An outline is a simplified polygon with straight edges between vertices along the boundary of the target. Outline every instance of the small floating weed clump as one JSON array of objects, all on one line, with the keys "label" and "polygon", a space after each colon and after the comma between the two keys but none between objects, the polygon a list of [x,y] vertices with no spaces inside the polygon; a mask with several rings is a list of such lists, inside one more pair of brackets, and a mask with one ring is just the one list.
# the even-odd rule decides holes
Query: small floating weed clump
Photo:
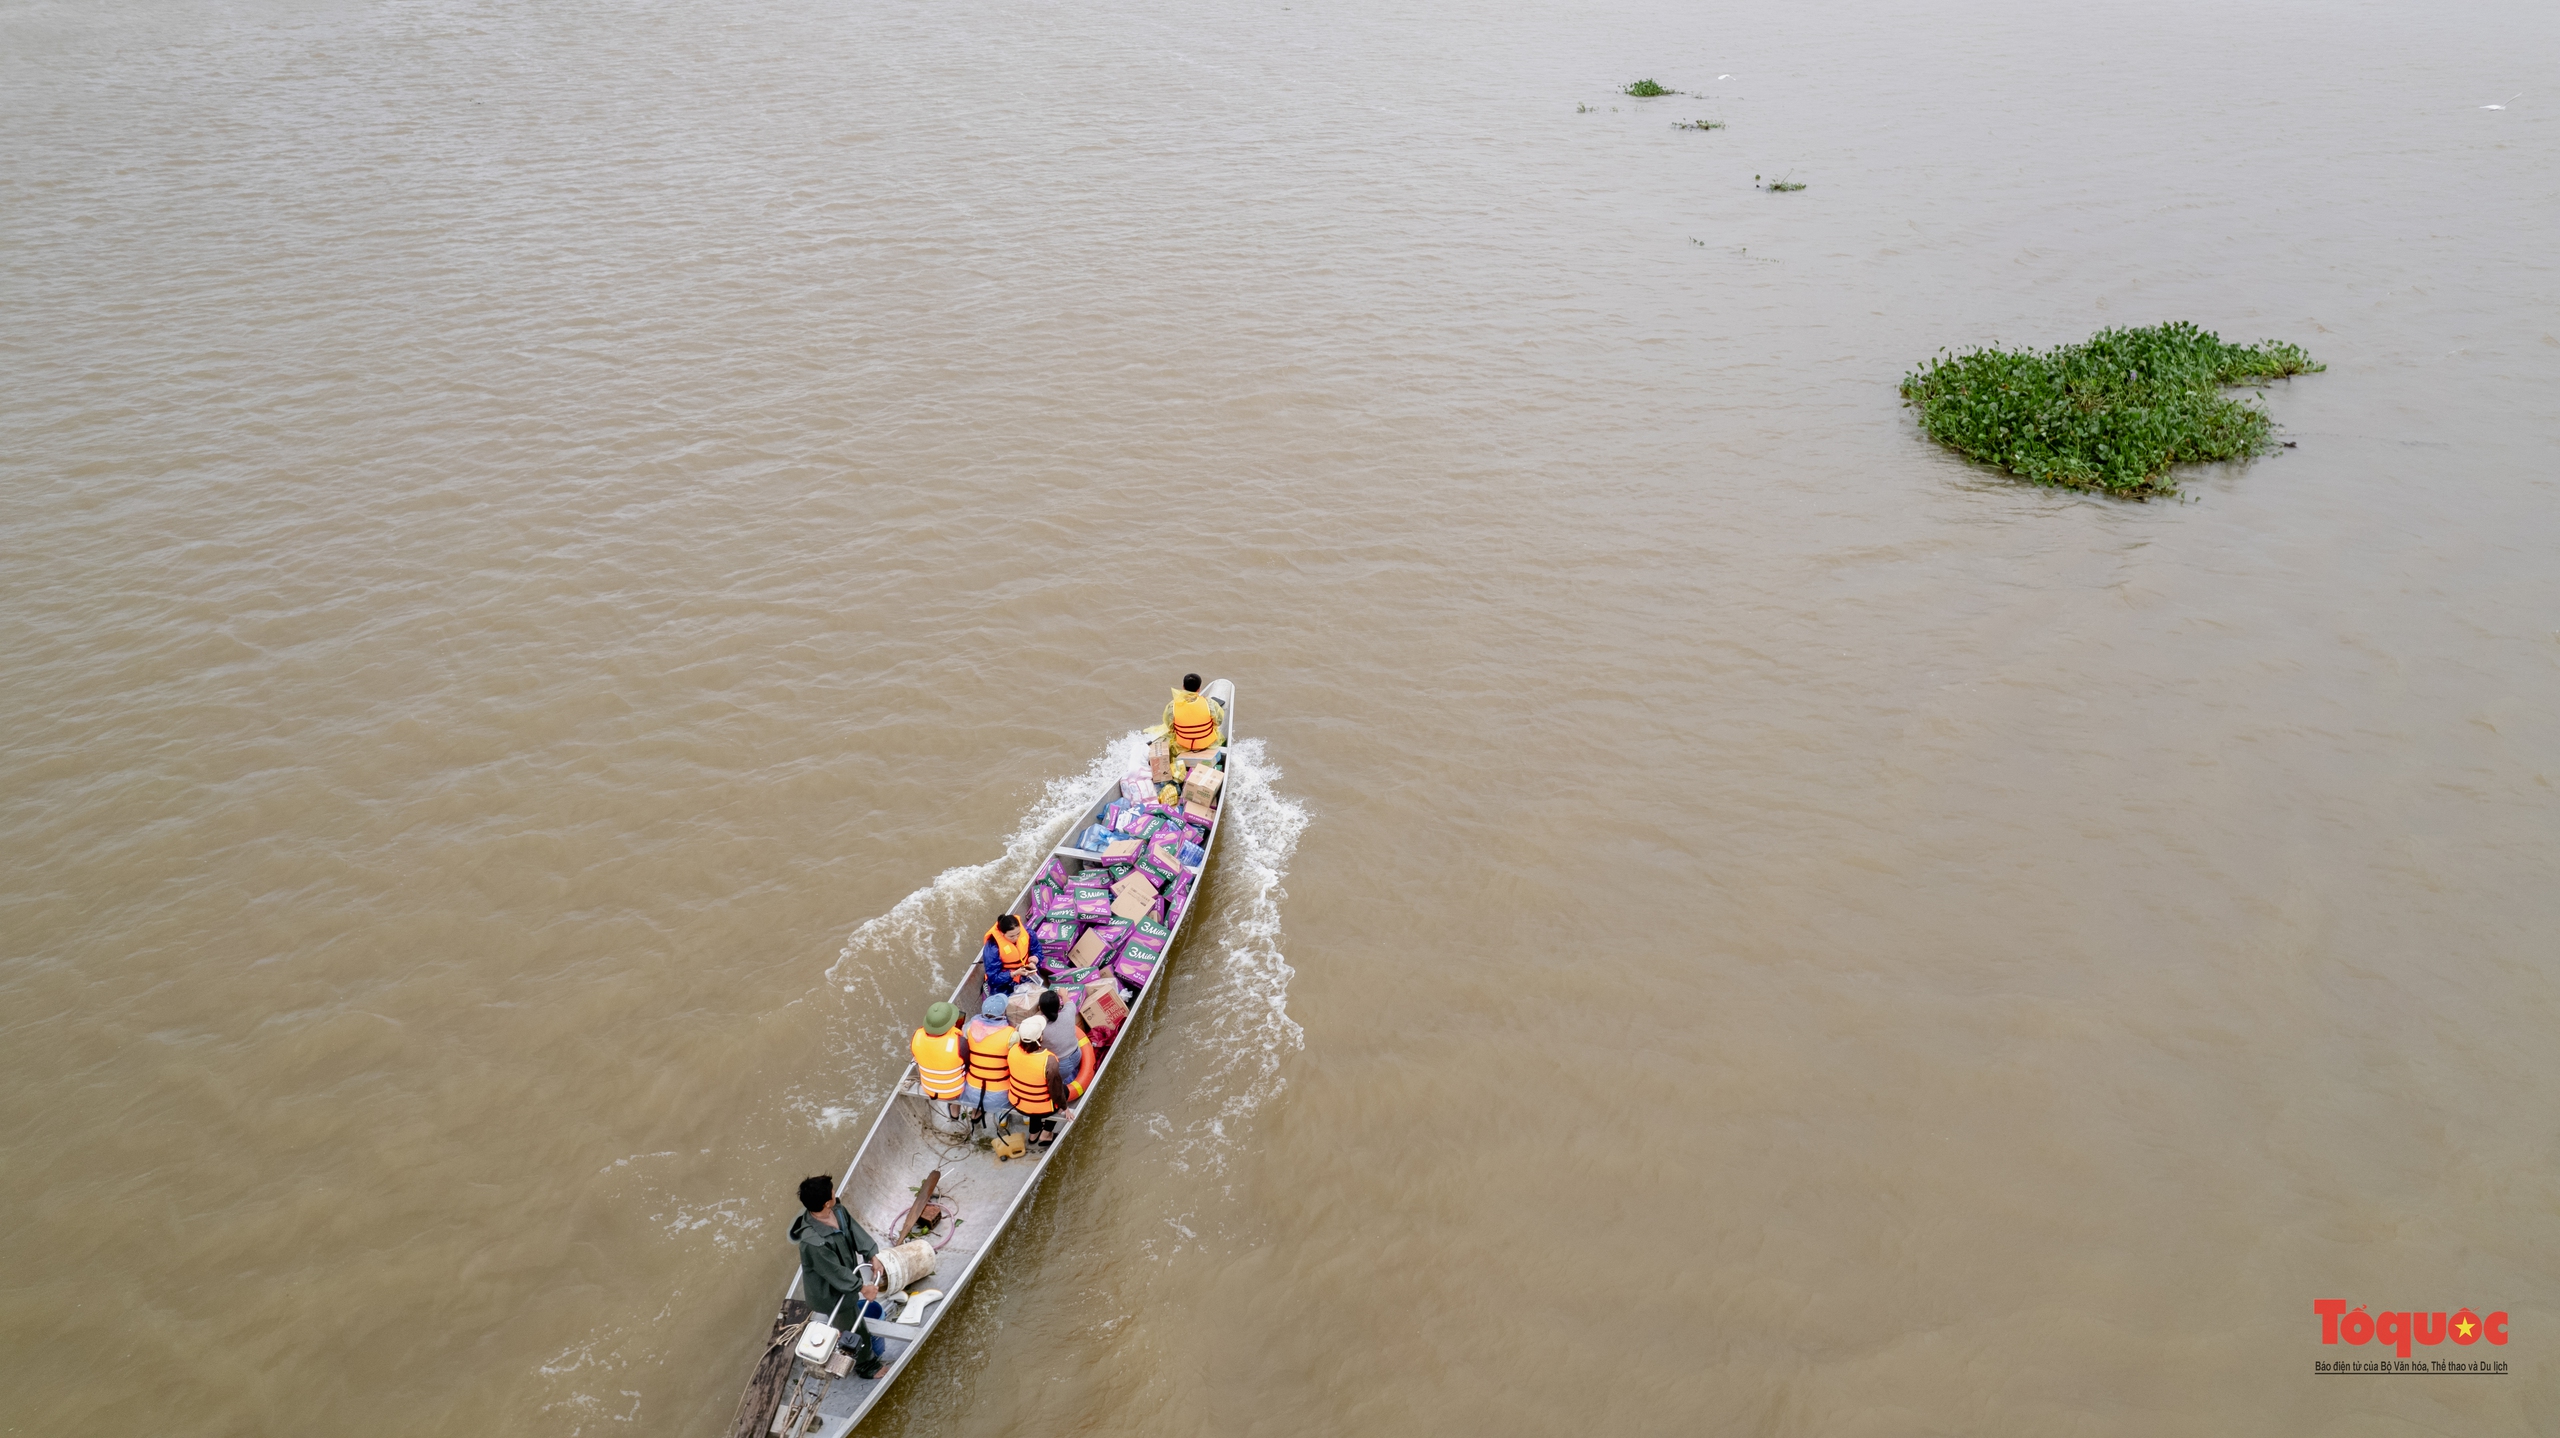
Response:
[{"label": "small floating weed clump", "polygon": [[1765,180],[1761,175],[1755,174],[1754,179],[1756,187],[1772,193],[1784,193],[1802,191],[1807,187],[1805,182],[1797,182],[1788,177]]},{"label": "small floating weed clump", "polygon": [[1726,128],[1725,122],[1716,120],[1694,120],[1683,122],[1673,122],[1672,128],[1677,130],[1708,131]]},{"label": "small floating weed clump", "polygon": [[1624,87],[1622,93],[1636,98],[1649,98],[1673,95],[1681,93],[1661,86],[1655,81],[1649,78],[1637,81]]},{"label": "small floating weed clump", "polygon": [[2223,396],[2223,387],[2325,370],[2297,345],[2269,340],[2253,348],[2232,345],[2190,323],[2178,322],[2144,328],[2102,331],[2085,343],[2043,352],[1987,349],[1933,359],[1904,377],[1899,390],[1928,437],[1969,458],[1998,466],[2032,482],[2138,499],[2177,492],[2167,473],[2176,464],[2250,458],[2272,448],[2266,412]]}]

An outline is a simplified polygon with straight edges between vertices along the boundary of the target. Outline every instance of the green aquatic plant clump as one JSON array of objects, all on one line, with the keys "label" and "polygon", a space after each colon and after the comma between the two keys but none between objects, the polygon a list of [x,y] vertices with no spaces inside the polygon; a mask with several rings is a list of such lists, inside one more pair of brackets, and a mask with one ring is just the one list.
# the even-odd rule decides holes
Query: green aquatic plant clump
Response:
[{"label": "green aquatic plant clump", "polygon": [[2103,331],[2084,343],[2038,352],[1987,349],[1933,359],[1904,377],[1899,390],[1928,437],[1957,452],[2038,483],[2135,498],[2176,493],[2168,472],[2177,464],[2250,458],[2272,448],[2270,421],[2263,410],[2225,396],[2223,387],[2324,370],[2298,346],[2270,340],[2255,347],[2232,345],[2190,323],[2178,322],[2144,328]]},{"label": "green aquatic plant clump", "polygon": [[1679,92],[1661,86],[1649,77],[1630,84],[1624,87],[1623,94],[1639,98],[1650,98],[1678,94]]}]

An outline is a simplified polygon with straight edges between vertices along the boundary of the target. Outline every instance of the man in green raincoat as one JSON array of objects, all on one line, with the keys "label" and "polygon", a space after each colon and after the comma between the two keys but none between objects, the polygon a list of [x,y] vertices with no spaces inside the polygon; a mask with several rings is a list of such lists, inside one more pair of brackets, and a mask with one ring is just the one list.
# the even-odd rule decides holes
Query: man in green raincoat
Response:
[{"label": "man in green raincoat", "polygon": [[790,1236],[799,1245],[802,1263],[802,1298],[811,1305],[814,1318],[827,1322],[843,1303],[843,1312],[832,1320],[835,1326],[853,1331],[866,1301],[879,1296],[875,1272],[862,1272],[860,1266],[877,1257],[880,1245],[837,1201],[831,1176],[814,1176],[801,1181],[797,1192],[804,1211],[791,1223]]}]

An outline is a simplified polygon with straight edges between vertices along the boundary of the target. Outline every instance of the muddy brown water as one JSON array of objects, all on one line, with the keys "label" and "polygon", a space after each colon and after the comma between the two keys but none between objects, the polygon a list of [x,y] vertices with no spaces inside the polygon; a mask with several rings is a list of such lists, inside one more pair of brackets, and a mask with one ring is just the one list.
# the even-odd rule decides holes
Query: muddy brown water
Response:
[{"label": "muddy brown water", "polygon": [[[909,4],[101,3],[0,6],[0,546],[0,1432],[703,1435],[723,1423],[785,1274],[789,1185],[841,1162],[984,911],[1187,667],[1235,678],[1250,735],[1237,818],[1155,1028],[879,1424],[888,1433],[2512,1434],[2560,1431],[2556,776],[2560,776],[2560,315],[2550,237],[2560,230],[2560,12],[2546,6],[1996,5]],[[2140,507],[2016,487],[1920,443],[1892,383],[1940,346],[2060,342],[2163,318],[2305,343],[2332,367],[2266,398],[2292,449]],[[2510,1314],[2501,1376],[2325,1378],[2312,1301]],[[1645,75],[1696,94],[1637,103],[1612,88]]]}]

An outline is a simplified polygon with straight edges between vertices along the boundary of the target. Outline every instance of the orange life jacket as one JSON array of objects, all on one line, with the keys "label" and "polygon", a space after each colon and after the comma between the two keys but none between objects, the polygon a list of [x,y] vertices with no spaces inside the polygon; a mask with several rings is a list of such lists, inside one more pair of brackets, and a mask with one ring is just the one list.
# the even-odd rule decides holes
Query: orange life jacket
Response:
[{"label": "orange life jacket", "polygon": [[1017,1046],[1008,1055],[1010,1100],[1015,1110],[1030,1116],[1044,1116],[1054,1112],[1056,1107],[1051,1090],[1049,1054],[1039,1050]]},{"label": "orange life jacket", "polygon": [[1204,751],[1215,747],[1219,728],[1217,712],[1208,702],[1195,693],[1182,692],[1175,695],[1168,709],[1168,720],[1175,750],[1190,752]]},{"label": "orange life jacket", "polygon": [[968,1082],[990,1091],[1002,1089],[1008,1081],[1007,1055],[1016,1048],[1016,1030],[1009,1022],[981,1017],[970,1018],[963,1027],[967,1040]]},{"label": "orange life jacket", "polygon": [[960,1033],[956,1027],[936,1037],[919,1026],[911,1038],[911,1053],[917,1065],[921,1087],[929,1098],[940,1100],[958,1099],[961,1095],[966,1071]]},{"label": "orange life jacket", "polygon": [[1031,952],[1031,936],[1027,926],[1018,925],[1010,939],[998,928],[991,925],[984,939],[996,945],[1002,962],[1009,974],[1018,980],[1031,974],[1034,964]]}]

